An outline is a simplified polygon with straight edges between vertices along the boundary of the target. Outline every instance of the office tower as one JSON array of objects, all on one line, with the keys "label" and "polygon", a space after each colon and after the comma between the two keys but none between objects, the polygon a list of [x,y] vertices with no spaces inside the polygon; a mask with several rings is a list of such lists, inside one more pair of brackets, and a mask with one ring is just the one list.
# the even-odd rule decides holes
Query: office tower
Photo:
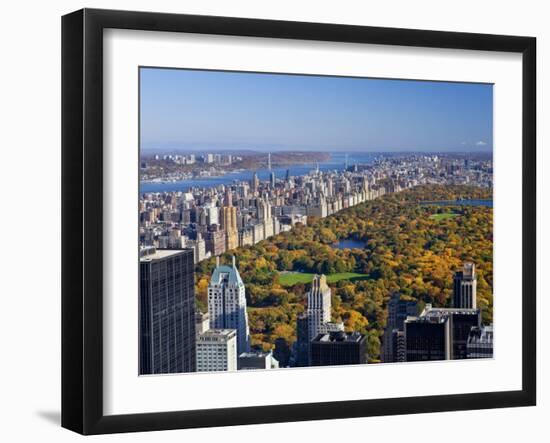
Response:
[{"label": "office tower", "polygon": [[140,352],[139,359],[140,365],[139,374],[155,374],[189,372],[196,372],[195,329],[194,263],[192,250],[157,250],[150,248],[142,251],[140,259],[140,295],[139,316]]},{"label": "office tower", "polygon": [[449,347],[449,359],[463,359],[467,358],[467,342],[470,332],[473,327],[479,327],[481,324],[481,318],[480,311],[476,309],[440,308],[433,308],[431,304],[427,304],[424,310],[420,315],[420,320],[425,319],[429,320],[438,318],[446,320],[449,326],[450,336]]},{"label": "office tower", "polygon": [[483,326],[481,327],[473,327],[470,332],[467,342],[467,358],[493,358],[493,326]]},{"label": "office tower", "polygon": [[308,319],[307,312],[302,312],[297,317],[297,340],[295,344],[295,352],[294,365],[298,367],[304,367],[309,366],[309,341],[308,323],[309,325]]},{"label": "office tower", "polygon": [[245,287],[235,264],[235,257],[233,256],[232,266],[220,266],[217,258],[217,265],[212,275],[208,289],[208,306],[210,317],[210,324],[212,328],[219,329],[235,329],[237,332],[237,348],[238,354],[249,351],[249,332],[248,319],[246,307]]},{"label": "office tower", "polygon": [[476,309],[476,297],[477,279],[475,267],[475,263],[467,262],[463,264],[463,270],[455,272],[453,282],[454,285],[453,290],[453,307],[457,308]]},{"label": "office tower", "polygon": [[348,365],[355,364],[362,364],[367,363],[366,340],[366,336],[357,332],[347,333],[340,331],[326,334],[319,334],[310,342],[310,366],[317,366]]},{"label": "office tower", "polygon": [[427,304],[424,310],[421,314],[421,317],[428,316],[445,316],[449,317],[451,332],[451,359],[463,359],[467,358],[467,342],[470,332],[473,327],[479,327],[481,324],[481,318],[480,311],[476,309],[442,308],[433,308],[431,304]]},{"label": "office tower", "polygon": [[405,334],[403,330],[393,329],[391,334],[392,346],[392,358],[391,362],[406,362],[406,347]]},{"label": "office tower", "polygon": [[309,341],[318,335],[321,331],[321,324],[330,322],[331,318],[331,291],[326,282],[326,275],[315,275],[313,279],[311,288],[307,295],[307,303],[308,331]]},{"label": "office tower", "polygon": [[396,335],[398,331],[403,331],[403,323],[407,317],[417,315],[417,304],[415,300],[402,299],[401,294],[397,292],[392,294],[388,303],[388,314],[386,326],[384,330],[383,341],[383,345],[381,355],[382,362],[397,362],[397,348],[393,345],[396,344],[394,335]]},{"label": "office tower", "polygon": [[446,315],[436,314],[417,317],[409,317],[404,323],[406,361],[447,360],[451,359],[452,351],[452,333],[450,323],[450,317]]},{"label": "office tower", "polygon": [[287,169],[285,175],[285,182],[288,183],[290,182],[290,171],[291,170]]},{"label": "office tower", "polygon": [[275,172],[271,171],[270,174],[270,185],[272,189],[274,189],[276,184],[276,177]]},{"label": "office tower", "polygon": [[233,371],[237,370],[237,352],[236,331],[233,329],[210,329],[197,335],[196,349],[197,355],[197,372],[214,371]]},{"label": "office tower", "polygon": [[279,363],[273,356],[271,352],[267,353],[263,352],[248,352],[238,355],[238,370],[246,370],[269,369],[275,369],[279,368]]},{"label": "office tower", "polygon": [[476,309],[455,309],[453,308],[450,313],[452,332],[452,359],[465,359],[468,357],[467,352],[467,343],[472,328],[476,328],[481,326],[481,318],[480,311]]}]

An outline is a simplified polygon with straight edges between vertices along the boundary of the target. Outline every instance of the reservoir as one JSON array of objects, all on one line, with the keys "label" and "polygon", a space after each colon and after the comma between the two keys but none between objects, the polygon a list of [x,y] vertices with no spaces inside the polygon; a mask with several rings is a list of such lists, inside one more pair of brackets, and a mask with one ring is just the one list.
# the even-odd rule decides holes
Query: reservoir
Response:
[{"label": "reservoir", "polygon": [[351,239],[343,239],[345,240],[341,240],[338,242],[333,244],[332,247],[339,249],[353,249],[355,248],[362,249],[365,247],[366,243],[367,242],[359,240]]}]

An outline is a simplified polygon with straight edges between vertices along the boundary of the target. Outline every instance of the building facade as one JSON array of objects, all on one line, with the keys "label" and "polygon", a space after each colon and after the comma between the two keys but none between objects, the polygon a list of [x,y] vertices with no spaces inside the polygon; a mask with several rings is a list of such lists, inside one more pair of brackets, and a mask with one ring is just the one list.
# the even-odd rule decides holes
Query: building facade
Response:
[{"label": "building facade", "polygon": [[194,253],[192,249],[180,250],[157,250],[148,247],[141,252],[140,263],[140,284],[139,329],[140,338],[139,371],[140,375],[190,372],[196,371],[195,326],[194,263]]},{"label": "building facade", "polygon": [[[397,339],[401,336],[399,332],[403,332],[403,325],[407,317],[417,315],[417,304],[415,300],[403,299],[400,293],[396,292],[392,294],[388,303],[388,314],[386,326],[384,330],[383,341],[383,345],[381,351],[381,358],[383,362],[398,362],[403,356],[403,349],[398,350],[397,345]],[[398,353],[400,357],[398,359]]]},{"label": "building facade", "polygon": [[493,326],[483,326],[481,327],[473,327],[470,332],[467,342],[467,358],[493,358]]},{"label": "building facade", "polygon": [[232,266],[219,266],[219,258],[217,264],[210,281],[208,289],[208,307],[210,318],[210,327],[217,329],[235,329],[237,333],[237,350],[239,354],[250,351],[248,317],[246,307],[245,287],[235,263],[235,257],[233,258]]},{"label": "building facade", "polygon": [[239,355],[238,360],[238,370],[274,369],[279,368],[279,364],[271,352],[267,353],[263,352],[247,352]]},{"label": "building facade", "polygon": [[233,329],[209,329],[197,335],[196,349],[197,355],[197,372],[224,371],[233,371],[237,370],[237,346],[236,331]]},{"label": "building facade", "polygon": [[[467,342],[472,328],[481,326],[481,317],[479,309],[453,308],[434,308],[428,303],[419,317],[409,317],[405,322],[405,332],[407,351],[407,361],[415,361],[408,358],[416,358],[413,351],[422,351],[418,347],[423,338],[420,335],[416,336],[419,330],[424,330],[427,334],[422,345],[426,347],[421,359],[433,360],[458,359],[463,359],[467,358]],[[442,325],[444,324],[449,333],[448,340],[445,333],[445,340],[440,340],[441,336],[432,331],[436,330],[440,327],[434,325]],[[409,357],[409,349],[412,353]],[[409,336],[410,330],[411,338]]]},{"label": "building facade", "polygon": [[405,347],[405,357],[407,362],[412,361],[447,360],[451,359],[452,351],[452,333],[449,316],[435,314],[426,316],[414,317],[409,317],[404,323]]},{"label": "building facade", "polygon": [[331,321],[331,291],[326,282],[326,275],[315,275],[313,279],[310,291],[307,294],[307,304],[308,330],[309,342],[320,333],[323,324]]},{"label": "building facade", "polygon": [[357,332],[349,333],[339,331],[326,334],[319,334],[310,342],[310,366],[325,366],[342,365],[363,364],[367,363],[366,336]]},{"label": "building facade", "polygon": [[476,309],[477,305],[476,302],[477,295],[476,291],[477,289],[477,278],[475,264],[470,262],[463,263],[463,270],[455,272],[453,280],[453,307],[457,308]]}]

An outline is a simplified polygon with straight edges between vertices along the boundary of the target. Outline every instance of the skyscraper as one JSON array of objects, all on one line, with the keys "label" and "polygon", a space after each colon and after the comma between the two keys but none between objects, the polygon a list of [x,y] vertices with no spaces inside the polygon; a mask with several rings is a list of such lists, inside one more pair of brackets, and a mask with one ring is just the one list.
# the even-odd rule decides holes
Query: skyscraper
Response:
[{"label": "skyscraper", "polygon": [[316,337],[319,333],[323,332],[321,329],[323,324],[331,321],[331,291],[326,282],[326,275],[315,275],[313,279],[311,288],[307,295],[307,303],[308,331],[309,341]]},{"label": "skyscraper", "polygon": [[294,365],[298,367],[304,367],[309,366],[309,346],[310,342],[308,328],[308,319],[307,312],[301,312],[297,317],[297,340],[295,344],[295,354]]},{"label": "skyscraper", "polygon": [[238,240],[237,217],[237,208],[232,206],[222,207],[222,227],[225,232],[225,249],[228,250],[234,249],[238,247]]},{"label": "skyscraper", "polygon": [[249,333],[248,318],[246,308],[245,286],[236,267],[234,256],[232,266],[219,265],[219,259],[217,259],[217,265],[212,275],[208,289],[208,307],[210,318],[210,327],[217,329],[235,329],[237,332],[237,351],[239,355],[244,352],[248,352],[250,348],[249,343]]},{"label": "skyscraper", "polygon": [[310,354],[311,361],[310,362],[311,366],[324,366],[341,365],[362,364],[367,363],[366,336],[357,332],[347,333],[341,331],[324,334],[320,334],[311,341],[310,345],[311,349]]},{"label": "skyscraper", "polygon": [[259,180],[257,172],[254,172],[253,177],[251,183],[251,189],[253,193],[257,192],[259,188]]},{"label": "skyscraper", "polygon": [[475,263],[467,262],[463,264],[463,270],[455,272],[453,282],[453,307],[457,308],[476,309],[476,300],[477,278],[475,267]]},{"label": "skyscraper", "polygon": [[386,326],[384,330],[382,353],[381,357],[383,362],[395,362],[399,361],[397,358],[398,349],[397,345],[399,336],[398,332],[403,331],[403,324],[407,317],[417,315],[417,304],[415,300],[402,299],[401,295],[398,291],[392,294],[388,303],[388,316]]},{"label": "skyscraper", "polygon": [[139,329],[140,339],[139,374],[156,374],[190,372],[196,372],[194,270],[194,253],[192,249],[178,250],[157,250],[149,248],[141,252],[140,263],[140,284]]},{"label": "skyscraper", "polygon": [[[419,360],[460,359],[467,359],[467,341],[472,328],[480,326],[481,320],[480,311],[476,309],[446,308],[432,308],[431,304],[427,304],[424,310],[419,317],[409,317],[405,322],[405,332],[407,351],[407,361],[415,356],[408,355],[410,350],[424,352]],[[441,336],[434,332],[443,324],[450,334],[442,341]],[[411,334],[417,334],[418,343],[414,342]],[[420,335],[423,330],[426,336]],[[445,358],[439,358],[444,354]]]},{"label": "skyscraper", "polygon": [[405,344],[406,352],[406,361],[449,360],[451,357],[452,335],[449,316],[438,314],[416,317],[409,317],[404,323]]}]

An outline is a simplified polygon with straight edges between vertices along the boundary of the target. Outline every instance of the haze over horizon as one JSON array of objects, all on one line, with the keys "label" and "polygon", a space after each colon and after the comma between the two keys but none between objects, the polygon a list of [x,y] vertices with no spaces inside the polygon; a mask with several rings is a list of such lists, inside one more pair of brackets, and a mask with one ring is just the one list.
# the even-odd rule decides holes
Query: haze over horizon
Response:
[{"label": "haze over horizon", "polygon": [[144,152],[165,151],[199,151],[203,149],[222,151],[246,150],[260,152],[277,151],[404,152],[491,152],[493,141],[493,85],[482,84],[276,74],[247,73],[153,68],[140,68],[140,129],[141,147]]}]

